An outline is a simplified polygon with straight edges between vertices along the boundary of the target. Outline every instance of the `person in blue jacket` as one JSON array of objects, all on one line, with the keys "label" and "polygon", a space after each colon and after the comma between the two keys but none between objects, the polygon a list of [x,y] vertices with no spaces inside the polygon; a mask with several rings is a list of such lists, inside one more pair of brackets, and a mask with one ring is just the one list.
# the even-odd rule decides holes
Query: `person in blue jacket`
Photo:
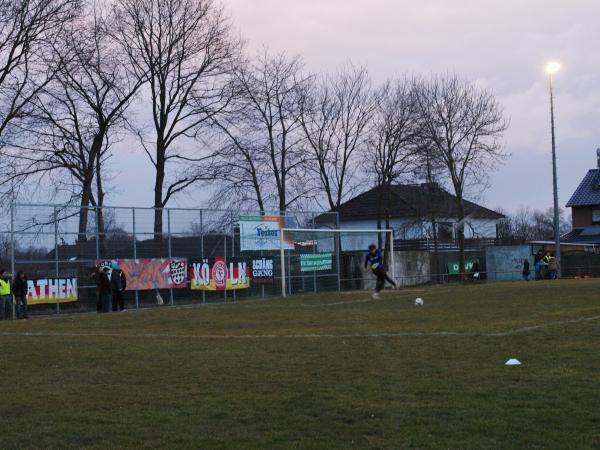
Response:
[{"label": "person in blue jacket", "polygon": [[384,262],[383,254],[384,253],[373,244],[368,247],[368,252],[365,258],[365,268],[370,267],[377,279],[375,290],[373,297],[377,299],[379,297],[379,293],[384,287],[386,281],[396,288],[396,284],[386,273]]}]

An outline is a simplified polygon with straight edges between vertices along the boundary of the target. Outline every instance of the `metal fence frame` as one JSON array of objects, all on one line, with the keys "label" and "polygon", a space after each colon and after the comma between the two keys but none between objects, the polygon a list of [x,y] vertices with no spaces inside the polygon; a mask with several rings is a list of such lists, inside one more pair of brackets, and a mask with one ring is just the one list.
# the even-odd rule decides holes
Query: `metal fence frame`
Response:
[{"label": "metal fence frame", "polygon": [[[101,242],[111,244],[108,240],[111,230],[100,233],[98,207],[90,206],[82,208],[78,206],[30,203],[12,203],[10,207],[10,222],[3,234],[9,234],[10,250],[10,269],[12,274],[23,267],[44,267],[48,276],[64,277],[66,266],[78,266],[94,264],[99,260],[112,258],[101,247]],[[236,248],[239,248],[239,236],[238,223],[240,215],[282,215],[293,218],[305,227],[316,227],[332,229],[339,229],[339,217],[337,213],[325,213],[321,211],[241,211],[199,208],[161,208],[163,216],[162,248],[166,254],[140,255],[140,249],[151,240],[142,238],[154,235],[154,231],[148,228],[141,230],[139,217],[143,214],[153,216],[156,209],[149,207],[116,207],[106,206],[101,208],[106,218],[108,211],[117,212],[123,217],[128,216],[128,224],[125,228],[129,253],[120,257],[137,259],[144,257],[184,257],[173,247],[177,239],[196,237],[198,241],[200,254],[204,255],[206,240],[213,235],[220,242],[222,255],[226,259],[236,257]],[[87,210],[89,228],[86,232],[87,250],[84,257],[75,261],[62,251],[64,237],[71,243],[65,246],[74,249],[79,241],[80,233],[78,229],[70,228],[65,223],[79,220],[78,212],[82,210]],[[32,258],[25,256],[19,249],[21,244],[30,240],[41,241],[40,247],[49,250],[45,258]],[[172,220],[179,212],[195,219],[174,229]],[[221,301],[236,300],[239,294],[234,290],[224,289]],[[175,300],[174,289],[168,289],[168,303],[174,306]],[[136,309],[141,307],[140,291],[134,291]],[[82,290],[95,288],[82,279],[78,287]],[[38,209],[44,210],[42,214],[20,214],[24,209],[28,211]],[[202,302],[207,302],[207,291],[195,293],[202,298]],[[61,314],[61,305],[58,300],[54,305],[56,314]],[[200,229],[192,231],[183,231],[193,225],[197,225]],[[266,297],[265,286],[261,286],[259,294]],[[274,283],[281,282],[275,275]],[[224,222],[215,226],[212,222]]]}]

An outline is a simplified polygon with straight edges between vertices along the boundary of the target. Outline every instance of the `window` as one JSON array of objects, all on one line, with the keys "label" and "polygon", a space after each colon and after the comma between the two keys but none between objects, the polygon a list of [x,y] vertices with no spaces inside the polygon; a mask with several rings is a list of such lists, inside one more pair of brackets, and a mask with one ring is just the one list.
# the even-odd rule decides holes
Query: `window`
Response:
[{"label": "window", "polygon": [[598,209],[596,209],[592,211],[592,222],[595,224],[600,224],[600,210]]}]

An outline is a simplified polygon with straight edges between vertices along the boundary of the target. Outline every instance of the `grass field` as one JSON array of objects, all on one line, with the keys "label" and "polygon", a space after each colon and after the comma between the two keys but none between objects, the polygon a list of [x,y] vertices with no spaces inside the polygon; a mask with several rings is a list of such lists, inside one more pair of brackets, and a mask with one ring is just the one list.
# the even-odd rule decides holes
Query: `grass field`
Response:
[{"label": "grass field", "polygon": [[[367,293],[321,295],[182,309],[168,309],[0,323],[2,394],[0,398],[0,448],[246,448],[444,448],[467,449],[600,448],[600,281],[563,281],[438,287],[392,292],[373,302]],[[522,360],[523,366],[506,367],[503,362],[512,357]],[[425,307],[413,306],[416,296],[425,298]]]}]

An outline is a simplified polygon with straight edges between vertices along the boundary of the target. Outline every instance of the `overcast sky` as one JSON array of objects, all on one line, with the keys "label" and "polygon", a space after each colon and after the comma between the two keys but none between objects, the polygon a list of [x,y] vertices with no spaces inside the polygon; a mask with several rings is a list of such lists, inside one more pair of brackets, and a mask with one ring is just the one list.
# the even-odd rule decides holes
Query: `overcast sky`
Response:
[{"label": "overcast sky", "polygon": [[[563,206],[587,170],[596,166],[595,149],[600,146],[598,115],[600,108],[600,30],[598,23],[600,4],[597,0],[247,0],[223,0],[239,32],[246,40],[251,52],[265,45],[274,51],[303,54],[308,70],[318,71],[334,70],[348,59],[368,67],[375,82],[406,73],[426,74],[450,71],[475,80],[493,90],[503,105],[511,124],[505,139],[506,149],[513,156],[491,177],[491,188],[480,198],[488,207],[513,210],[524,204],[538,209],[552,206],[552,182],[550,146],[549,104],[544,66],[548,59],[557,59],[564,67],[555,79],[560,202]],[[110,204],[135,204],[149,206],[152,199],[152,169],[139,164],[140,158],[124,157],[118,169],[121,174],[135,171],[144,177],[115,177],[119,194],[111,197]],[[201,195],[194,195],[177,201],[181,206],[201,203]]]}]

